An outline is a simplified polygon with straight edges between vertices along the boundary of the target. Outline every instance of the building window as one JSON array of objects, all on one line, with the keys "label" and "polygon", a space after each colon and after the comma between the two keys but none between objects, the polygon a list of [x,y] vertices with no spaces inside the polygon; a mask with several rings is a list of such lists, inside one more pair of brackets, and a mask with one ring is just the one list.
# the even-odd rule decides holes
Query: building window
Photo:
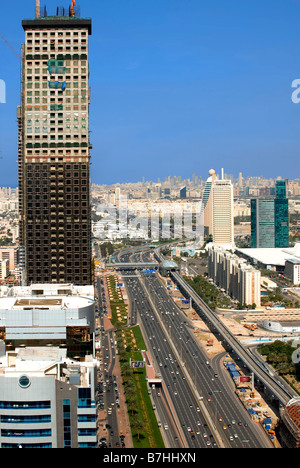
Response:
[{"label": "building window", "polygon": [[71,413],[70,400],[63,400],[63,423],[64,443],[64,448],[71,448]]}]

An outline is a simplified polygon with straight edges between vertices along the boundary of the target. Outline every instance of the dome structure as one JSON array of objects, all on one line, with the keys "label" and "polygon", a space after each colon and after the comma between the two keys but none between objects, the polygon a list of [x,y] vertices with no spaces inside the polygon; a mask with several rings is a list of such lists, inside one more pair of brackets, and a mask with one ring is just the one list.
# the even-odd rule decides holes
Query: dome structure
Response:
[{"label": "dome structure", "polygon": [[289,433],[289,438],[288,436],[290,446],[300,448],[300,398],[298,397],[294,398],[288,403],[283,411],[281,411],[281,419]]}]

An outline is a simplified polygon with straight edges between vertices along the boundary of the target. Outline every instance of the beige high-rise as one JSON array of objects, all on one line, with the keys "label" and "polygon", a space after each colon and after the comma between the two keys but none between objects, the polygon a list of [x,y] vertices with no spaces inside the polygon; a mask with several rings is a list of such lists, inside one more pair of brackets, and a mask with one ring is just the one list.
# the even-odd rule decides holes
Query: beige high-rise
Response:
[{"label": "beige high-rise", "polygon": [[219,244],[234,244],[234,214],[233,191],[233,187],[231,181],[227,180],[215,180],[212,186],[212,230],[213,242]]},{"label": "beige high-rise", "polygon": [[213,227],[212,204],[212,187],[215,181],[216,179],[217,181],[217,176],[214,169],[209,170],[209,176],[206,182],[203,197],[204,220],[204,224],[205,230],[207,235],[212,235],[213,231]]}]

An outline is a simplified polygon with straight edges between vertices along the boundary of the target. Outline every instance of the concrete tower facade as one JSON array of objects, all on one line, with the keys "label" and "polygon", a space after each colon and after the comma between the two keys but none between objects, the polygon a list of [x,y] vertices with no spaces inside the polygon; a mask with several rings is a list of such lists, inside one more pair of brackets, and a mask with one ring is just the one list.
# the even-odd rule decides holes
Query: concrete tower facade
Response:
[{"label": "concrete tower facade", "polygon": [[81,19],[73,7],[67,10],[59,8],[56,16],[47,16],[46,10],[38,13],[37,18],[21,22],[26,36],[22,51],[22,105],[18,108],[19,144],[20,226],[21,244],[25,251],[25,265],[24,280],[25,284],[38,283],[69,283],[85,285],[92,284],[91,251],[90,192],[90,170],[89,105],[90,101],[88,44],[91,33],[91,19]]},{"label": "concrete tower facade", "polygon": [[234,244],[234,213],[233,190],[232,182],[228,180],[216,180],[212,187],[212,206],[213,228],[212,232],[213,238],[213,242],[217,244]]}]

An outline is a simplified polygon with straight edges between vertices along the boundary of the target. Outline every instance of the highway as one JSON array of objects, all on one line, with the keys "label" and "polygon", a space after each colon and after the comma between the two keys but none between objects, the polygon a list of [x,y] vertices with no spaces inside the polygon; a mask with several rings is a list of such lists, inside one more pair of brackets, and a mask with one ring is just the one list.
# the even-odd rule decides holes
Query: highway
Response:
[{"label": "highway", "polygon": [[106,425],[107,432],[105,437],[106,441],[102,444],[112,448],[121,446],[122,442],[120,439],[117,408],[119,403],[118,394],[118,381],[116,375],[114,375],[114,369],[116,356],[114,342],[114,336],[113,329],[105,330],[103,317],[106,306],[102,301],[102,286],[100,278],[97,278],[95,285],[97,289],[98,303],[98,307],[99,311],[97,319],[99,326],[98,333],[101,334],[101,352],[102,356],[101,373],[101,381],[98,385],[98,403],[101,409],[106,409],[105,421],[102,423]]},{"label": "highway", "polygon": [[[176,306],[157,275],[149,275],[141,274],[140,277],[127,278],[128,271],[122,271],[125,285],[134,310],[138,311],[138,315],[147,343],[161,375],[166,385],[180,423],[182,436],[186,439],[188,447],[215,447],[252,448],[271,447],[268,439],[257,424],[252,421],[236,396],[233,388],[228,381],[220,376],[215,377],[216,371],[200,346],[195,340],[185,316]],[[119,254],[119,261],[123,262],[145,260],[149,257],[149,252],[143,251],[134,254],[132,250]]]},{"label": "highway", "polygon": [[[180,423],[179,430],[183,432],[183,436],[187,441],[188,447],[193,448],[213,447],[216,442],[211,435],[210,431],[206,429],[207,425],[206,421],[201,414],[195,409],[199,406],[199,402],[195,397],[178,363],[170,344],[157,320],[147,297],[146,293],[142,287],[138,278],[126,278],[124,275],[124,283],[131,300],[135,301],[136,307],[139,313],[142,328],[145,337],[147,346],[156,362],[156,366],[160,373],[165,383],[174,406],[176,407],[177,416]],[[162,420],[162,428],[166,422]],[[206,445],[208,441],[210,445]]]},{"label": "highway", "polygon": [[174,272],[175,273],[171,273],[172,278],[179,286],[181,290],[184,294],[192,299],[194,307],[207,319],[209,320],[216,333],[219,333],[222,338],[236,353],[243,361],[250,371],[254,373],[257,379],[261,381],[280,402],[285,406],[295,395],[288,389],[279,384],[276,380],[263,369],[255,357],[250,354],[249,352],[227,328],[218,317],[206,304],[198,295],[183,279],[179,274]]}]

